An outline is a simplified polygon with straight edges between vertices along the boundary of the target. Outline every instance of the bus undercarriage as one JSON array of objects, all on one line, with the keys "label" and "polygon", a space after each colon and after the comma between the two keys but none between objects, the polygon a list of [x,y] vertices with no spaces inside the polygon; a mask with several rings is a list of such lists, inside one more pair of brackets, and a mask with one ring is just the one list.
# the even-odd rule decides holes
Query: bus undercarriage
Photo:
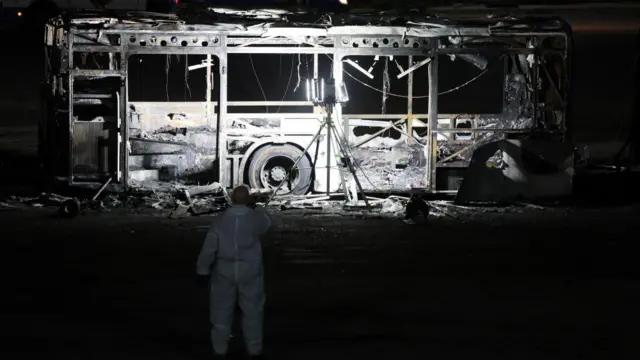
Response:
[{"label": "bus undercarriage", "polygon": [[[104,14],[86,13],[55,18],[46,26],[47,68],[44,115],[40,128],[40,152],[50,178],[73,186],[98,187],[108,180],[114,191],[124,191],[136,182],[185,180],[193,183],[218,182],[227,187],[245,183],[256,189],[274,189],[285,179],[284,193],[337,192],[350,187],[350,176],[341,165],[341,157],[350,156],[366,192],[401,192],[456,193],[478,169],[488,169],[513,182],[524,183],[539,196],[558,196],[570,190],[573,155],[569,134],[568,110],[571,36],[565,21],[548,18],[457,18],[407,14],[302,14],[272,10],[237,11],[226,9],[207,9],[205,13],[168,15],[141,13]],[[305,84],[308,79],[330,79],[347,86],[350,103],[336,105],[332,114],[350,154],[327,153],[324,136],[303,153],[324,118],[323,110],[306,99]],[[442,113],[442,98],[473,84],[491,72],[495,79],[466,94],[464,101],[495,102],[494,111]],[[180,66],[183,78],[201,80],[202,98],[195,100],[186,95],[194,87],[169,81],[171,67]],[[291,74],[274,68],[265,76],[278,91],[265,90],[256,68],[291,61]],[[255,77],[263,100],[241,100],[250,91],[240,86]],[[380,101],[380,111],[363,114],[351,110],[373,101]],[[470,73],[465,80],[444,87],[448,79],[463,72]],[[179,87],[186,94],[179,102],[169,93]],[[486,159],[473,159],[486,147],[493,147]],[[284,83],[294,99],[286,100],[282,93]],[[503,183],[490,180],[488,187],[504,187]],[[483,100],[485,93],[499,94],[492,100]],[[300,155],[302,160],[294,171],[290,167]],[[166,98],[147,96],[154,92],[166,94]],[[138,80],[145,70],[150,80]]]}]

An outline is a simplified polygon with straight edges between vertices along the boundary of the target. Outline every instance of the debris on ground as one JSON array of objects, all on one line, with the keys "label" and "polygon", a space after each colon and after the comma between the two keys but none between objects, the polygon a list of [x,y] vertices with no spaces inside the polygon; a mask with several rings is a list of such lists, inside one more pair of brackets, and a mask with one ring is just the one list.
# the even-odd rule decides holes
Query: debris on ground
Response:
[{"label": "debris on ground", "polygon": [[382,207],[381,212],[386,214],[390,214],[396,216],[403,216],[405,211],[406,204],[408,200],[401,199],[397,197],[390,197],[382,201]]},{"label": "debris on ground", "polygon": [[24,197],[12,196],[8,198],[7,204],[21,204],[26,205],[34,207],[59,206],[65,202],[73,198],[67,197],[52,193],[41,193],[40,196],[34,197]]},{"label": "debris on ground", "polygon": [[146,182],[144,183],[133,183],[129,190],[126,194],[114,194],[104,193],[106,186],[102,187],[98,192],[84,199],[52,193],[43,193],[39,196],[27,197],[12,196],[3,201],[1,208],[16,207],[20,205],[31,207],[58,207],[60,216],[72,217],[88,209],[104,212],[108,211],[122,209],[134,210],[147,209],[158,211],[170,211],[172,217],[190,215],[201,215],[214,213],[226,208],[228,201],[228,195],[219,183],[191,186],[175,182],[175,183]]},{"label": "debris on ground", "polygon": [[[122,209],[130,211],[141,211],[145,209],[161,215],[176,218],[214,214],[226,209],[230,203],[230,198],[225,188],[216,182],[202,185],[189,185],[178,182],[132,182],[127,194],[102,193],[103,188],[92,196],[84,200],[52,193],[43,193],[35,197],[11,197],[0,203],[0,209],[7,209],[21,205],[32,207],[58,207],[60,216],[72,217],[89,210],[107,212]],[[342,200],[336,200],[338,193],[328,197],[323,194],[279,197],[268,203],[268,207],[304,216],[349,216],[363,218],[383,218],[400,219],[404,217],[410,196],[391,195],[386,197],[367,197],[369,207],[361,200],[346,203]],[[430,210],[429,217],[461,221],[470,221],[497,214],[508,214],[535,211],[548,211],[548,207],[527,203],[455,205],[452,201],[430,200],[428,202]],[[262,191],[254,193],[258,202],[264,204],[270,193]]]},{"label": "debris on ground", "polygon": [[64,196],[53,193],[43,193],[39,196],[35,197],[23,197],[13,196],[8,199],[8,202],[2,203],[9,207],[17,208],[17,205],[21,205],[38,208],[49,207],[58,207],[58,214],[65,217],[75,217],[88,205],[76,198]]},{"label": "debris on ground", "polygon": [[191,207],[190,205],[180,202],[179,201],[175,209],[170,213],[169,217],[174,219],[184,217],[188,215],[189,215],[189,211]]},{"label": "debris on ground", "polygon": [[16,206],[10,204],[5,202],[0,202],[0,211],[8,210],[17,208],[16,207]]},{"label": "debris on ground", "polygon": [[226,208],[228,204],[228,195],[223,187],[217,182],[205,185],[201,185],[191,186],[175,182],[169,185],[165,183],[155,182],[138,183],[132,189],[131,194],[138,197],[142,201],[142,205],[157,210],[171,210],[169,217],[176,218],[193,215],[204,215],[218,212]]}]

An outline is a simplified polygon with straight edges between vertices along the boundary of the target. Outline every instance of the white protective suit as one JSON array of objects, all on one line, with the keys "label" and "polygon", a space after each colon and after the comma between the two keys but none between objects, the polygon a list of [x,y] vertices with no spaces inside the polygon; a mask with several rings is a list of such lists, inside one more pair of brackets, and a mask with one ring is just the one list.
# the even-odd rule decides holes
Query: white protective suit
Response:
[{"label": "white protective suit", "polygon": [[248,353],[253,356],[262,354],[263,328],[263,310],[265,298],[264,294],[262,252],[260,237],[265,234],[271,225],[271,219],[262,208],[255,209],[242,205],[233,205],[222,214],[215,218],[208,232],[197,262],[197,274],[202,275],[211,275],[210,300],[210,314],[212,326],[211,334],[213,347],[216,354],[226,354],[236,306],[237,302],[242,312],[242,329]]}]

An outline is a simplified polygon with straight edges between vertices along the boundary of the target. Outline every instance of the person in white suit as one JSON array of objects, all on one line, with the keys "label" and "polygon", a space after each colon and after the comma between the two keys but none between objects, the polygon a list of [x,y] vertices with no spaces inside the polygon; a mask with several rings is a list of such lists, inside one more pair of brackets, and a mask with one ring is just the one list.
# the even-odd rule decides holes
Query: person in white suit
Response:
[{"label": "person in white suit", "polygon": [[231,194],[232,205],[223,213],[213,220],[197,260],[197,274],[201,277],[208,277],[210,285],[210,316],[212,325],[211,334],[212,343],[216,358],[222,359],[226,357],[236,305],[239,305],[242,312],[241,326],[248,354],[253,358],[263,358],[263,310],[265,301],[261,237],[271,228],[271,219],[263,208],[255,206],[248,187],[243,185],[235,188]]}]

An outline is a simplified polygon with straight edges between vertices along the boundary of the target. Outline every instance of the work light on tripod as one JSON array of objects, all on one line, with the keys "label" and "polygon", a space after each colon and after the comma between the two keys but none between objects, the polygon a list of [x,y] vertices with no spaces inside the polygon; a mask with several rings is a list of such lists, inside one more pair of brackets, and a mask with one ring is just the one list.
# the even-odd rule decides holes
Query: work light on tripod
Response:
[{"label": "work light on tripod", "polygon": [[345,84],[343,83],[336,84],[335,79],[331,78],[326,80],[324,79],[307,79],[306,84],[307,100],[318,106],[329,106],[337,104],[343,104],[349,101],[348,92]]}]

